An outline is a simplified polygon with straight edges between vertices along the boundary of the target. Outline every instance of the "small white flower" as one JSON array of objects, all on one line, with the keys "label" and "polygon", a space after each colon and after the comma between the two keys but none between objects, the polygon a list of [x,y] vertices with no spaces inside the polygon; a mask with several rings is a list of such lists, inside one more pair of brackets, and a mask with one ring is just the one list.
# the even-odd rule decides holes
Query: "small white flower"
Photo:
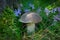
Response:
[{"label": "small white flower", "polygon": [[50,9],[49,11],[46,7],[45,9],[44,12],[45,10],[47,17],[49,15],[50,11]]},{"label": "small white flower", "polygon": [[57,8],[54,8],[54,11],[57,11]]},{"label": "small white flower", "polygon": [[25,9],[24,12],[27,13],[25,12],[30,12],[30,9]]},{"label": "small white flower", "polygon": [[34,9],[34,4],[31,4],[30,2],[29,6],[33,8],[31,9]]},{"label": "small white flower", "polygon": [[58,12],[60,12],[60,7],[56,8],[58,9]]},{"label": "small white flower", "polygon": [[37,13],[40,13],[41,12],[41,8],[38,8],[37,11]]},{"label": "small white flower", "polygon": [[57,10],[57,8],[55,8],[51,10],[51,13],[55,13]]},{"label": "small white flower", "polygon": [[21,2],[20,7],[23,7],[23,4]]}]

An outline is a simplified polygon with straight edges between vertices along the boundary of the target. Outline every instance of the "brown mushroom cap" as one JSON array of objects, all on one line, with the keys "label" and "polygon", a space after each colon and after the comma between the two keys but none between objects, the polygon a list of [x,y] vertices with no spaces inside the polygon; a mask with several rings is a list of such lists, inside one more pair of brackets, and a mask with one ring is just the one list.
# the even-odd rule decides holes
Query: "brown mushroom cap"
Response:
[{"label": "brown mushroom cap", "polygon": [[31,12],[30,13],[26,13],[22,15],[19,21],[25,23],[37,23],[41,21],[42,19],[37,13]]}]

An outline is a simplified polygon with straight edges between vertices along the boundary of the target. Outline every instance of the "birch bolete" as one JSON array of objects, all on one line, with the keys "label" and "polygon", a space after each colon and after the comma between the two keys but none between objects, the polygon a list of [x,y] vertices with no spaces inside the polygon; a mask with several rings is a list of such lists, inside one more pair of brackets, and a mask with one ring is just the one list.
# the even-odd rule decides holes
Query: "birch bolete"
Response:
[{"label": "birch bolete", "polygon": [[31,34],[35,33],[35,23],[37,23],[41,21],[42,19],[37,13],[33,12],[31,12],[23,14],[19,20],[19,21],[23,23],[27,23],[27,34]]}]

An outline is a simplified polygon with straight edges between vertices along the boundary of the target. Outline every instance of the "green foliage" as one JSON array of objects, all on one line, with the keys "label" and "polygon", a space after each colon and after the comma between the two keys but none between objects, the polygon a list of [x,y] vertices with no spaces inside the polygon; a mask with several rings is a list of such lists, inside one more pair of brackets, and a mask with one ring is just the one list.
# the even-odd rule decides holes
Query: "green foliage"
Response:
[{"label": "green foliage", "polygon": [[21,36],[20,30],[18,26],[16,26],[16,22],[15,21],[16,17],[13,11],[8,7],[6,7],[6,8],[2,13],[0,17],[0,40],[20,40],[20,34]]}]

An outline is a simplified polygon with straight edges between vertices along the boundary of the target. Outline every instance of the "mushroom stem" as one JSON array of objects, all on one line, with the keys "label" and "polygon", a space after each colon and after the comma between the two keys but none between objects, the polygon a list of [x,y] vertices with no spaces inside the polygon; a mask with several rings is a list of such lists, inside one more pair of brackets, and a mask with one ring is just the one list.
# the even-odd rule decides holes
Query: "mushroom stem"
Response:
[{"label": "mushroom stem", "polygon": [[27,25],[27,34],[30,35],[34,33],[35,33],[35,23],[30,23],[28,24]]}]

